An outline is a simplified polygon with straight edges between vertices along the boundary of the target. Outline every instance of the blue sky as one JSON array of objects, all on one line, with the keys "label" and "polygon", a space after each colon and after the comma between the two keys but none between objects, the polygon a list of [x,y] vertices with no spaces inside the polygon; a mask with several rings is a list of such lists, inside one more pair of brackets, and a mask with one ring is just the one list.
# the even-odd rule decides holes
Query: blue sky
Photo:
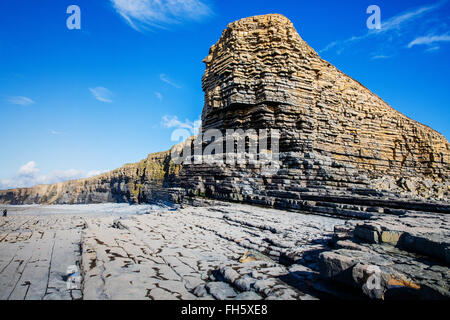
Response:
[{"label": "blue sky", "polygon": [[[192,128],[200,116],[203,105],[201,78],[204,71],[203,59],[229,22],[248,16],[271,13],[281,13],[291,19],[301,36],[325,59],[366,86],[402,113],[435,129],[449,138],[450,46],[450,1],[431,0],[389,1],[384,0],[326,1],[281,0],[271,1],[168,0],[160,2],[153,0],[2,0],[0,6],[0,188],[26,186],[88,176],[145,158],[148,153],[165,150],[172,146],[171,133],[178,127]],[[374,4],[381,8],[382,30],[368,30],[366,8]],[[81,30],[70,30],[66,27],[67,7],[74,4],[81,8]]]}]

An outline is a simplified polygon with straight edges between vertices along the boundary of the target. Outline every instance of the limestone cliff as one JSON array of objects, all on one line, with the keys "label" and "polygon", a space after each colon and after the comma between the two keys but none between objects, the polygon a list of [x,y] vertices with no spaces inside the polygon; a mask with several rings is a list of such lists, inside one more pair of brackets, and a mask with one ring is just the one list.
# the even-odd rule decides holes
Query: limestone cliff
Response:
[{"label": "limestone cliff", "polygon": [[88,179],[84,179],[65,182],[52,185],[40,185],[33,188],[28,188],[0,191],[0,202],[8,204],[79,204],[113,202],[141,203],[157,201],[178,201],[168,188],[173,182],[181,167],[176,165],[170,160],[170,151],[165,152],[151,154],[145,159],[137,163],[132,164],[128,164],[118,169]]},{"label": "limestone cliff", "polygon": [[242,167],[224,166],[186,166],[182,172],[184,186],[192,192],[205,193],[210,196],[270,204],[281,202],[287,207],[296,206],[299,199],[307,199],[306,195],[343,195],[358,194],[372,196],[392,196],[400,194],[415,197],[449,200],[450,145],[442,135],[396,111],[362,85],[323,60],[299,35],[293,25],[286,17],[274,14],[247,18],[229,24],[219,41],[211,47],[209,55],[205,60],[206,70],[203,79],[205,102],[202,117],[203,129],[254,129],[275,128],[281,131],[280,150],[280,171],[268,177],[252,166]]},{"label": "limestone cliff", "polygon": [[[256,165],[194,165],[174,166],[169,152],[154,154],[137,164],[129,165],[94,178],[26,189],[0,192],[0,203],[83,203],[113,201],[144,202],[159,198],[177,200],[185,194],[305,210],[322,206],[321,213],[337,213],[335,211],[368,210],[354,205],[374,206],[382,200],[392,208],[404,207],[393,200],[400,197],[449,201],[450,145],[442,135],[396,111],[362,85],[323,60],[299,35],[291,22],[284,16],[275,14],[246,18],[229,24],[219,41],[210,50],[203,79],[205,102],[202,117],[203,129],[276,129],[280,130],[279,170],[271,173],[264,172]],[[329,203],[340,203],[339,208]]]}]

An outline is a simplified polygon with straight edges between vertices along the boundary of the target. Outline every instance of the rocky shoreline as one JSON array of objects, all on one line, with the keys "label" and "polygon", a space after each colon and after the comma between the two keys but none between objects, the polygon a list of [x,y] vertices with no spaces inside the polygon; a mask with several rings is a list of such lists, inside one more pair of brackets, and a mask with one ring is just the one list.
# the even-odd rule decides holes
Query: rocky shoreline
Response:
[{"label": "rocky shoreline", "polygon": [[[367,220],[345,220],[329,216],[286,211],[220,202],[202,201],[195,206],[185,205],[179,209],[161,209],[147,214],[131,215],[74,214],[77,206],[66,206],[57,213],[34,215],[32,209],[14,211],[9,217],[0,221],[0,299],[56,299],[115,300],[124,299],[237,300],[270,299],[293,300],[342,299],[450,299],[448,259],[450,220],[446,214],[416,214],[387,219],[383,216]],[[78,287],[69,290],[67,268],[72,265],[78,266],[81,279]]]},{"label": "rocky shoreline", "polygon": [[[323,213],[333,213],[368,218],[365,207],[383,207],[391,209],[450,212],[450,145],[445,137],[432,129],[409,118],[394,109],[365,87],[324,60],[302,39],[290,20],[279,13],[246,18],[230,23],[204,60],[206,67],[202,82],[205,98],[202,116],[202,128],[197,138],[193,137],[167,151],[151,154],[145,160],[91,178],[49,185],[0,191],[0,204],[79,204],[113,202],[138,203],[161,201],[183,202],[186,197],[206,197],[212,199]],[[224,159],[231,155],[247,159],[243,163],[213,162],[192,163],[191,158],[205,160],[210,155],[204,155],[209,140],[224,142],[220,139],[230,130],[238,132],[236,140],[230,141],[233,151],[228,152],[228,140],[225,148],[213,149],[215,157]],[[253,155],[248,145],[255,132],[268,129],[266,145],[259,145],[257,152]],[[174,160],[186,149],[191,150],[182,164]],[[265,167],[261,158],[271,157],[270,171]],[[237,151],[238,139],[244,142],[244,151]],[[193,156],[196,148],[202,152]],[[210,135],[211,131],[221,136]]]},{"label": "rocky shoreline", "polygon": [[[30,204],[95,204],[108,202],[134,204],[162,202],[182,207],[175,211],[168,208],[120,218],[109,215],[13,215],[0,221],[0,299],[7,299],[344,299],[449,299],[450,227],[450,145],[444,136],[398,112],[361,84],[322,59],[300,36],[291,22],[281,14],[245,18],[229,24],[204,61],[206,68],[202,81],[205,98],[200,133],[168,151],[152,154],[143,160],[92,178],[34,187],[0,191],[0,203],[9,205]],[[203,155],[213,141],[223,146],[223,135],[230,130],[241,132],[230,144],[233,148],[243,142],[243,150],[227,153],[223,147]],[[199,149],[201,154],[188,153],[186,160],[204,160],[211,156],[224,159],[231,155],[247,159],[244,163],[175,161],[182,150],[190,151]],[[69,263],[79,269],[83,280],[81,288],[66,290],[64,278]],[[270,140],[252,151],[250,140],[257,140],[252,133],[270,129]],[[271,155],[270,171],[260,161]]]}]

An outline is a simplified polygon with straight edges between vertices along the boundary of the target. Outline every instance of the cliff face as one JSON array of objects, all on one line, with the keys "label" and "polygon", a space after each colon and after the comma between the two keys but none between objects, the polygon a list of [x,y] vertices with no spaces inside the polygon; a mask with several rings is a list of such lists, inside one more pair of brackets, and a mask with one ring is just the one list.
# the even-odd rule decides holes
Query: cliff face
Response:
[{"label": "cliff face", "polygon": [[173,165],[170,152],[154,154],[137,164],[129,165],[94,178],[26,189],[0,192],[0,202],[13,203],[82,203],[111,201],[142,202],[158,199],[178,200],[184,193],[215,198],[300,209],[317,206],[311,201],[324,200],[334,202],[355,203],[346,198],[392,199],[401,196],[449,201],[450,145],[441,134],[399,113],[366,88],[325,61],[301,38],[290,21],[282,15],[267,15],[247,18],[229,24],[219,41],[211,48],[209,56],[205,59],[206,69],[203,79],[205,102],[202,117],[204,131],[210,129],[278,129],[280,133],[279,170],[269,173],[254,165]]},{"label": "cliff face", "polygon": [[135,164],[128,164],[123,167],[101,175],[92,178],[65,182],[52,185],[40,185],[33,188],[28,188],[0,191],[0,202],[8,204],[79,204],[94,203],[117,202],[142,203],[156,201],[177,201],[177,199],[169,189],[181,167],[176,165],[171,160],[170,155],[170,151],[151,154],[145,159]]},{"label": "cliff face", "polygon": [[267,15],[247,18],[229,24],[219,41],[211,48],[209,56],[204,60],[207,66],[203,79],[203,87],[205,94],[205,104],[202,115],[203,129],[259,129],[270,128],[280,130],[280,170],[275,174],[268,176],[252,166],[187,166],[182,171],[184,186],[192,192],[203,193],[211,196],[271,204],[282,202],[289,208],[305,195],[342,195],[358,193],[364,195],[387,195],[402,194],[408,196],[449,200],[450,145],[443,136],[430,128],[406,117],[392,108],[372,92],[325,61],[300,37],[290,21],[282,15]]}]

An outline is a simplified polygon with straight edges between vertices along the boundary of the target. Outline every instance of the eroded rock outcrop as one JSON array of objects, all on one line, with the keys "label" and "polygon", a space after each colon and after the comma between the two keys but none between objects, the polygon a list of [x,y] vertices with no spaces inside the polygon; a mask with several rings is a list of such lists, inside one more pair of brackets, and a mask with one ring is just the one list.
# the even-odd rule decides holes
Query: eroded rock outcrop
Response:
[{"label": "eroded rock outcrop", "polygon": [[174,165],[170,152],[155,154],[137,164],[129,165],[94,178],[26,189],[4,191],[0,193],[0,201],[8,203],[82,203],[112,201],[143,202],[158,199],[181,200],[184,195],[207,197],[358,218],[367,218],[380,213],[405,213],[400,210],[429,210],[435,212],[450,212],[449,201],[450,145],[441,134],[399,113],[366,88],[325,61],[301,38],[292,24],[286,17],[275,14],[246,18],[229,24],[219,41],[211,48],[209,56],[205,59],[206,69],[203,79],[205,102],[202,117],[204,131],[210,129],[279,129],[280,135],[278,170],[265,172],[257,164],[239,165]]},{"label": "eroded rock outcrop", "polygon": [[[266,170],[259,164],[175,164],[172,151],[194,144],[195,137],[165,152],[148,155],[147,159],[92,178],[32,188],[0,191],[0,203],[17,204],[45,203],[56,204],[119,202],[185,201],[197,206],[184,208],[178,215],[173,213],[144,216],[115,222],[105,234],[96,221],[84,232],[82,264],[84,276],[91,282],[84,285],[84,298],[114,298],[127,296],[155,298],[276,299],[308,299],[331,295],[341,297],[369,297],[375,299],[411,298],[420,299],[450,299],[450,221],[450,145],[442,135],[394,110],[369,90],[325,61],[300,37],[290,21],[280,14],[246,18],[230,24],[205,60],[206,70],[203,79],[205,102],[202,116],[203,130],[217,129],[223,132],[229,129],[277,129],[280,133],[279,158],[273,170]],[[256,207],[240,208],[230,204],[217,206],[202,197],[244,202],[322,215],[313,216]],[[106,276],[106,270],[116,273],[124,283],[141,283],[128,291],[117,290],[118,278]],[[218,243],[227,259],[216,258]],[[123,247],[114,247],[118,239],[123,239]],[[323,215],[334,215],[347,220],[343,221]],[[172,247],[178,240],[180,253]],[[125,263],[127,272],[117,262]],[[334,235],[329,234],[333,225]]]},{"label": "eroded rock outcrop", "polygon": [[203,129],[277,129],[281,131],[280,146],[280,170],[274,174],[266,175],[253,166],[187,166],[181,173],[185,187],[195,194],[205,194],[215,197],[290,207],[304,208],[301,201],[311,195],[350,195],[387,196],[398,195],[445,200],[449,200],[450,145],[442,135],[426,126],[408,118],[392,108],[369,90],[322,59],[298,34],[291,22],[282,15],[267,15],[247,18],[229,24],[219,41],[211,48],[209,56],[204,60],[207,66],[203,80],[203,88],[205,92],[205,104],[202,117]]},{"label": "eroded rock outcrop", "polygon": [[374,299],[450,299],[450,275],[448,267],[450,263],[450,220],[448,215],[424,213],[410,213],[400,217],[382,216],[363,222],[349,221],[344,225],[335,227],[334,243],[334,250],[325,251],[319,257],[319,268],[323,277],[361,290],[367,296]]},{"label": "eroded rock outcrop", "polygon": [[158,201],[178,201],[177,195],[170,188],[181,167],[176,165],[171,160],[169,151],[149,155],[146,159],[134,164],[127,164],[120,168],[92,178],[71,181],[50,185],[40,185],[35,187],[0,191],[0,202],[8,204],[80,204],[114,202],[142,203]]}]

